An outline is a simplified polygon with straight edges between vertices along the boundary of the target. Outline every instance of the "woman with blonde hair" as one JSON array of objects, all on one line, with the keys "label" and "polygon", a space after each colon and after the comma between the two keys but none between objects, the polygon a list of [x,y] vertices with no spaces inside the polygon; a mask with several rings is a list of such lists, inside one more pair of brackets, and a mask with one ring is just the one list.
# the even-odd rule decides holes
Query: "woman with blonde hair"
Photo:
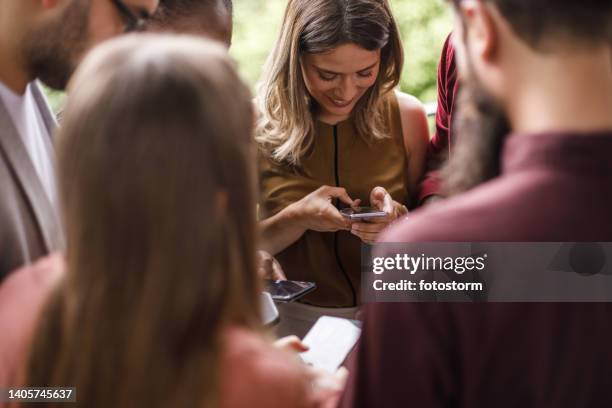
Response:
[{"label": "woman with blonde hair", "polygon": [[[110,42],[93,52],[83,63],[70,85],[70,96],[58,141],[60,189],[68,241],[65,266],[58,257],[14,273],[0,290],[0,326],[4,335],[0,352],[2,385],[75,386],[78,407],[260,407],[312,406],[312,390],[303,366],[282,351],[273,348],[262,336],[259,309],[260,282],[255,270],[256,224],[252,106],[248,90],[241,82],[221,45],[189,37],[139,35]],[[24,371],[9,371],[20,364]]]},{"label": "woman with blonde hair", "polygon": [[[281,307],[281,334],[290,333],[302,335],[320,314],[353,317],[359,303],[360,243],[373,243],[387,225],[406,213],[423,171],[428,135],[426,117],[421,103],[413,97],[397,91],[403,64],[403,53],[397,25],[386,0],[289,0],[279,38],[266,64],[257,97],[259,115],[256,136],[259,149],[260,197],[260,223],[264,248],[276,255],[289,279],[316,282],[318,287],[300,303]],[[365,222],[351,222],[341,215],[340,208],[358,206],[372,206],[386,212],[386,216]]]}]

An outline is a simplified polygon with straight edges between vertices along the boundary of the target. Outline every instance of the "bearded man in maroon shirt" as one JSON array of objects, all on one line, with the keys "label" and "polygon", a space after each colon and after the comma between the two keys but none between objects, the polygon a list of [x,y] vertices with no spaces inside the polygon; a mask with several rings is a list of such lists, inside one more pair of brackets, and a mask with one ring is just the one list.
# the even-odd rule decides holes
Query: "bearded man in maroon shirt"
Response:
[{"label": "bearded man in maroon shirt", "polygon": [[[449,199],[426,206],[392,227],[381,239],[387,242],[466,242],[612,241],[612,69],[610,49],[612,42],[612,2],[608,0],[454,0],[455,15],[454,41],[461,80],[452,155],[442,173]],[[612,303],[376,303],[365,306],[362,338],[349,364],[350,375],[341,407],[612,407]]]}]

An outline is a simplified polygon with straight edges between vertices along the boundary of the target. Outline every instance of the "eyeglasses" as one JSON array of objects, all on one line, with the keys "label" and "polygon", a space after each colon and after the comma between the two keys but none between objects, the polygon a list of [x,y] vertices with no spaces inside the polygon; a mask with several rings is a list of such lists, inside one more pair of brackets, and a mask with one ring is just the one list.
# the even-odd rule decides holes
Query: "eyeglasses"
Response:
[{"label": "eyeglasses", "polygon": [[112,2],[123,17],[126,21],[124,32],[142,31],[145,29],[147,21],[149,17],[148,13],[143,11],[140,16],[136,15],[122,0],[112,0]]}]

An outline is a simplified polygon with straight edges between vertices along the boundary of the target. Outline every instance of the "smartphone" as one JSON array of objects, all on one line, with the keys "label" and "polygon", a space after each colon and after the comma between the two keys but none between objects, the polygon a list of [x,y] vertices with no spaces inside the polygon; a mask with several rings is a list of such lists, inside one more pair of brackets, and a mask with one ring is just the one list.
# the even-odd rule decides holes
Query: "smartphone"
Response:
[{"label": "smartphone", "polygon": [[270,281],[272,280],[266,282],[266,291],[269,292],[273,300],[279,302],[291,302],[300,298],[315,289],[317,285],[313,282],[285,280]]},{"label": "smartphone", "polygon": [[350,208],[345,208],[340,211],[343,216],[355,221],[366,220],[366,221],[370,219],[386,217],[387,213],[372,207],[348,207]]}]

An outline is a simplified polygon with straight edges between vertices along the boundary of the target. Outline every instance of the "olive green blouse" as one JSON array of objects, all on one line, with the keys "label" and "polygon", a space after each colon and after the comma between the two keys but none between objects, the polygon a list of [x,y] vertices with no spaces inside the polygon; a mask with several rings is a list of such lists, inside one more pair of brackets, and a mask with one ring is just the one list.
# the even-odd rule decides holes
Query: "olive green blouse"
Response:
[{"label": "olive green blouse", "polygon": [[[352,119],[331,125],[316,121],[314,142],[310,150],[302,159],[299,167],[277,162],[261,149],[259,153],[260,193],[259,207],[260,219],[266,219],[324,185],[344,187],[352,199],[361,199],[361,205],[368,206],[371,189],[377,186],[383,186],[397,202],[406,203],[408,196],[406,174],[406,160],[398,104],[395,93],[391,92],[384,102],[385,106],[383,115],[390,137],[380,140],[366,141],[357,135]],[[349,307],[359,304],[360,292],[360,281],[361,239],[347,231],[325,233],[309,230],[299,239],[276,256],[289,280],[314,281],[318,288],[302,299],[304,303],[327,307]]]}]

